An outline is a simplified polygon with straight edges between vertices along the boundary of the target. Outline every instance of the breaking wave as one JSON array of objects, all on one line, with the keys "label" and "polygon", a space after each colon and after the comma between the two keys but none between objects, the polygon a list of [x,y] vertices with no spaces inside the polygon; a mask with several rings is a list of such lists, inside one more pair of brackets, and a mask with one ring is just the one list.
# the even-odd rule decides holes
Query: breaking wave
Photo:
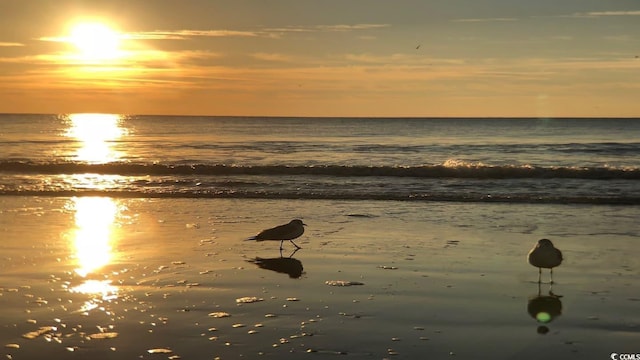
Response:
[{"label": "breaking wave", "polygon": [[26,161],[1,161],[0,172],[31,174],[76,174],[89,173],[109,175],[136,176],[182,176],[186,175],[219,176],[253,175],[266,176],[300,176],[363,177],[403,177],[426,178],[464,178],[487,179],[543,179],[556,178],[602,180],[618,179],[631,180],[640,180],[640,168],[594,167],[543,167],[527,165],[494,165],[476,164],[457,161],[450,161],[437,165],[408,166],[312,165],[289,166],[283,165],[267,165],[243,166],[220,164],[171,164],[149,163],[117,163],[95,164],[72,162],[38,163]]}]

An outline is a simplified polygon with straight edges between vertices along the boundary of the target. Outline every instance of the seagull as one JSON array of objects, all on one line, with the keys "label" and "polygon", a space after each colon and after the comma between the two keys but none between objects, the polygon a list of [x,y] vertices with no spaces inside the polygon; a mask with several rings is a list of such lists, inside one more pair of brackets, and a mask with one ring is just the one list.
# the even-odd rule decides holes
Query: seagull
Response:
[{"label": "seagull", "polygon": [[306,226],[301,219],[293,219],[289,223],[281,225],[268,229],[262,231],[256,235],[245,240],[262,241],[267,240],[281,241],[280,246],[280,251],[284,250],[283,249],[282,245],[285,240],[288,240],[298,249],[302,248],[292,241],[301,236],[304,232],[304,226]]},{"label": "seagull", "polygon": [[561,251],[554,247],[553,243],[548,239],[540,239],[528,254],[528,261],[531,265],[539,268],[539,274],[538,283],[541,283],[541,269],[546,268],[550,269],[550,274],[551,284],[553,284],[553,268],[559,266],[563,259]]}]

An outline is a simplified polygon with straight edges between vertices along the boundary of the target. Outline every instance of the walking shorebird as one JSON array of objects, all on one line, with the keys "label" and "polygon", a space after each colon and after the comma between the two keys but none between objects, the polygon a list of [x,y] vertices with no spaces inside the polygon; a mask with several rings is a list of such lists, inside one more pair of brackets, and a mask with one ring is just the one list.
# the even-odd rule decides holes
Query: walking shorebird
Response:
[{"label": "walking shorebird", "polygon": [[245,240],[265,241],[266,240],[281,241],[280,246],[280,251],[284,250],[283,249],[282,245],[285,240],[288,240],[298,249],[302,248],[292,240],[301,236],[304,232],[304,226],[306,226],[301,219],[295,219],[286,224],[267,229],[262,231],[256,235]]},{"label": "walking shorebird", "polygon": [[561,251],[555,247],[549,239],[540,239],[528,254],[528,261],[531,265],[539,268],[539,274],[538,283],[541,283],[541,272],[542,268],[546,268],[550,269],[550,283],[553,284],[553,268],[559,266],[563,259]]}]

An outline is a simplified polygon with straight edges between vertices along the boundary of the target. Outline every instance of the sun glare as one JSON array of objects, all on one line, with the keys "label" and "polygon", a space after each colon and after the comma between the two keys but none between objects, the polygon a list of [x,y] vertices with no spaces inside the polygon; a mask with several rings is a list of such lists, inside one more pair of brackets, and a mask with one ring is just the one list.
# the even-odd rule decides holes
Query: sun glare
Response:
[{"label": "sun glare", "polygon": [[111,198],[90,197],[73,199],[75,211],[76,228],[74,245],[77,262],[76,273],[84,277],[108,264],[111,259],[111,230],[118,212],[117,204]]},{"label": "sun glare", "polygon": [[77,152],[77,160],[85,161],[93,163],[104,163],[118,160],[122,155],[113,148],[113,143],[126,134],[122,126],[122,120],[121,116],[114,114],[88,114],[73,114],[69,115],[70,126],[67,131],[67,136],[78,140],[80,146]]},{"label": "sun glare", "polygon": [[75,227],[73,239],[73,251],[76,264],[75,272],[84,279],[82,283],[68,290],[72,292],[92,295],[98,297],[90,299],[82,306],[81,311],[86,312],[98,308],[99,301],[117,299],[119,290],[117,286],[112,285],[112,281],[104,278],[94,279],[89,276],[94,273],[99,273],[102,268],[109,265],[113,259],[112,243],[114,239],[113,229],[119,212],[119,206],[113,199],[104,197],[81,197],[71,199],[69,207],[75,210]]},{"label": "sun glare", "polygon": [[121,38],[121,34],[103,23],[95,22],[85,22],[74,25],[71,30],[68,41],[75,46],[78,51],[81,58],[88,61],[102,62],[116,59],[121,57],[120,42]]}]

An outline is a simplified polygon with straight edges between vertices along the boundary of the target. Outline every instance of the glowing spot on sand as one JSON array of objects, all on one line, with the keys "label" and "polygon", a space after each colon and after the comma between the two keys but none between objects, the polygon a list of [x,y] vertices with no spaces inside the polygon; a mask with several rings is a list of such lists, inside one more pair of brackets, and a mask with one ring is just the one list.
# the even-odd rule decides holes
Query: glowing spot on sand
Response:
[{"label": "glowing spot on sand", "polygon": [[330,281],[325,281],[325,284],[331,286],[349,286],[364,285],[364,283],[355,281],[334,280],[328,280]]},{"label": "glowing spot on sand", "polygon": [[88,335],[89,338],[92,339],[110,339],[115,338],[119,335],[118,334],[117,332],[106,332],[102,333],[96,333]]},{"label": "glowing spot on sand", "polygon": [[43,335],[48,334],[57,330],[57,328],[52,326],[44,326],[46,327],[41,327],[37,330],[23,334],[22,337],[31,340]]},{"label": "glowing spot on sand", "polygon": [[86,294],[97,294],[101,295],[102,300],[111,300],[117,298],[118,287],[112,285],[110,280],[89,280],[71,289],[71,292]]},{"label": "glowing spot on sand", "polygon": [[146,351],[150,354],[168,354],[172,353],[172,351],[171,349],[163,348],[153,348],[155,349],[150,349]]},{"label": "glowing spot on sand", "polygon": [[250,303],[259,302],[264,300],[263,298],[253,297],[242,297],[236,299],[236,303],[240,304],[243,303]]},{"label": "glowing spot on sand", "polygon": [[228,313],[226,312],[213,312],[208,314],[209,317],[218,318],[223,318],[232,316]]}]

